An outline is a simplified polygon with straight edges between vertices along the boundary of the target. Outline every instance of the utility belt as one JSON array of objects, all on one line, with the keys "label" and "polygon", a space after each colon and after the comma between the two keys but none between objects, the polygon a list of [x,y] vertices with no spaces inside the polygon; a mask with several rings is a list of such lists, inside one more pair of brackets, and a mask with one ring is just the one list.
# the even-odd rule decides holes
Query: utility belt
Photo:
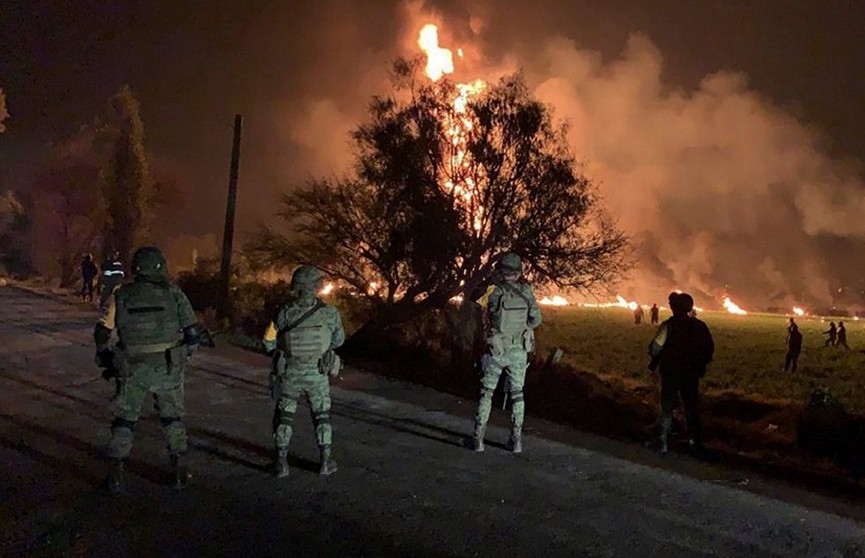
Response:
[{"label": "utility belt", "polygon": [[114,359],[119,376],[124,377],[130,376],[132,372],[129,366],[145,362],[155,362],[151,357],[162,355],[166,366],[167,375],[179,374],[185,371],[189,352],[186,346],[179,342],[163,342],[159,343],[130,345],[118,344]]},{"label": "utility belt", "polygon": [[329,350],[318,357],[299,357],[287,356],[284,350],[278,350],[274,352],[272,364],[272,374],[281,378],[286,376],[289,369],[296,365],[304,367],[317,367],[320,374],[335,377],[338,375],[342,368],[342,363],[340,358],[333,350]]},{"label": "utility belt", "polygon": [[527,352],[533,352],[535,348],[535,342],[534,331],[531,329],[525,329],[522,333],[511,335],[507,335],[500,333],[489,336],[487,341],[490,354],[495,357],[499,357],[503,356],[506,350],[514,347],[518,347]]}]

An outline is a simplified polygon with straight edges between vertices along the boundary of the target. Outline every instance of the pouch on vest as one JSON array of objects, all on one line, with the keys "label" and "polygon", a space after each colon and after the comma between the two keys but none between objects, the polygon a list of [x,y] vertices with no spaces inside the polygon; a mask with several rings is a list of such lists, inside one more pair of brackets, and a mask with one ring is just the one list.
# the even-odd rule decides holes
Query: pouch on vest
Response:
[{"label": "pouch on vest", "polygon": [[333,350],[329,350],[324,353],[319,361],[319,370],[321,374],[330,376],[331,377],[337,377],[342,369],[342,362],[339,356]]},{"label": "pouch on vest", "polygon": [[499,329],[504,337],[513,338],[519,338],[527,328],[528,319],[529,305],[527,298],[512,285],[506,284],[500,287],[503,293],[498,311],[500,314],[500,322]]},{"label": "pouch on vest", "polygon": [[526,329],[523,334],[522,339],[522,346],[525,351],[529,353],[533,352],[536,346],[535,339],[534,331],[531,329]]},{"label": "pouch on vest", "polygon": [[504,345],[502,335],[498,334],[493,334],[495,335],[490,335],[487,339],[488,350],[490,355],[495,358],[501,358],[504,354]]}]

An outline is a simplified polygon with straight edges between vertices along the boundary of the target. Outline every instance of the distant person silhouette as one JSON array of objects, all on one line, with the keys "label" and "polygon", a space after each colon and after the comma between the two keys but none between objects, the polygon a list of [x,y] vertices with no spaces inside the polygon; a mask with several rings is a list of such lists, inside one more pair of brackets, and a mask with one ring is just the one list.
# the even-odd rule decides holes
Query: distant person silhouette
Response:
[{"label": "distant person silhouette", "polygon": [[847,338],[846,329],[844,325],[843,321],[839,321],[837,333],[836,347],[838,346],[842,346],[849,351],[849,347],[847,343]]},{"label": "distant person silhouette", "polygon": [[639,305],[637,305],[637,306],[634,310],[634,320],[635,324],[641,324],[642,320],[644,316],[644,312],[643,308]]},{"label": "distant person silhouette", "polygon": [[83,256],[81,264],[81,272],[83,281],[81,295],[82,302],[93,302],[94,288],[94,282],[98,274],[98,270],[94,262],[91,254],[88,253]]},{"label": "distant person silhouette", "polygon": [[[834,347],[836,345],[837,337],[837,331],[835,323],[832,321],[827,331],[823,332],[823,334],[828,336],[825,342],[824,346],[830,346]],[[845,334],[846,337],[846,331]]]},{"label": "distant person silhouette", "polygon": [[798,368],[798,361],[801,351],[803,336],[793,318],[789,319],[789,325],[787,329],[788,333],[786,342],[787,348],[784,371],[796,372]]},{"label": "distant person silhouette", "polygon": [[659,309],[657,304],[653,304],[650,310],[650,319],[652,325],[657,325],[659,322]]}]

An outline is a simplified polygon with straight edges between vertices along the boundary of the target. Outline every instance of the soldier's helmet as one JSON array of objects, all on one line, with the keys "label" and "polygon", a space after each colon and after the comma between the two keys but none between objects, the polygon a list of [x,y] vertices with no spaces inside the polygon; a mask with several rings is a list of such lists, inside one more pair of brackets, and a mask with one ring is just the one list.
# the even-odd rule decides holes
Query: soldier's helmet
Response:
[{"label": "soldier's helmet", "polygon": [[305,265],[298,268],[293,272],[291,280],[291,289],[295,291],[306,293],[317,293],[321,288],[323,280],[321,272],[314,266]]},{"label": "soldier's helmet", "polygon": [[501,255],[496,265],[497,270],[505,274],[522,274],[522,263],[521,258],[516,254],[511,252],[507,252]]},{"label": "soldier's helmet", "polygon": [[155,278],[168,278],[168,273],[167,262],[159,249],[151,246],[147,246],[138,249],[134,254],[132,260],[132,271],[135,276],[139,276]]}]

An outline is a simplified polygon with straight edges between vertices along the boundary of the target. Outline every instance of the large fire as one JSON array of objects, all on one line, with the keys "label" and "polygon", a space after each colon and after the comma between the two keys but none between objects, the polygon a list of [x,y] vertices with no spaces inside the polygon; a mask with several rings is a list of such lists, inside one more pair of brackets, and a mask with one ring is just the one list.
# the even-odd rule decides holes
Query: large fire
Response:
[{"label": "large fire", "polygon": [[723,306],[727,312],[734,314],[741,315],[746,315],[749,313],[743,309],[736,304],[726,295],[723,300]]},{"label": "large fire", "polygon": [[806,311],[803,309],[799,307],[793,307],[792,312],[797,316],[802,317],[806,315]]},{"label": "large fire", "polygon": [[[487,86],[483,80],[478,79],[470,83],[456,83],[457,96],[452,101],[453,115],[448,115],[444,121],[447,136],[451,145],[450,168],[445,169],[441,182],[442,189],[454,197],[455,202],[466,209],[473,229],[479,232],[483,226],[484,208],[478,202],[479,197],[476,183],[469,173],[470,165],[467,152],[467,138],[473,127],[473,122],[467,110],[469,101]],[[445,75],[454,73],[453,55],[451,51],[440,46],[438,40],[438,27],[433,24],[426,24],[420,31],[418,44],[427,57],[425,73],[434,83]]]}]

